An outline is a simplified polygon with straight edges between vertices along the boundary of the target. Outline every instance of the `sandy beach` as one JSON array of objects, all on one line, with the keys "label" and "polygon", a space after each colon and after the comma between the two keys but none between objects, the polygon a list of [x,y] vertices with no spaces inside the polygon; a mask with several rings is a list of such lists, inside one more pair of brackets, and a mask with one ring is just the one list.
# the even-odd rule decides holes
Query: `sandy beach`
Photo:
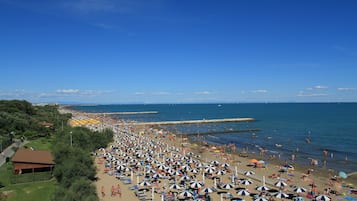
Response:
[{"label": "sandy beach", "polygon": [[[303,166],[276,160],[262,162],[259,157],[249,154],[245,157],[241,157],[236,153],[227,153],[227,147],[217,147],[210,145],[203,146],[179,137],[174,134],[148,127],[135,127],[128,123],[121,122],[121,127],[115,127],[118,121],[108,118],[102,118],[103,126],[114,130],[115,135],[113,143],[108,147],[98,150],[95,160],[98,179],[95,183],[100,200],[173,200],[177,199],[186,200],[193,199],[189,197],[181,197],[180,193],[186,191],[195,195],[196,200],[203,200],[207,199],[203,191],[210,187],[215,191],[208,194],[211,200],[231,200],[232,198],[248,200],[254,200],[259,197],[269,200],[276,200],[281,199],[277,193],[281,192],[288,195],[290,199],[300,196],[307,200],[320,195],[325,195],[334,200],[344,200],[346,196],[355,199],[357,195],[349,193],[351,188],[356,185],[356,178],[352,177],[345,180],[337,176],[335,171],[323,170],[310,166]],[[261,191],[260,186],[268,187],[270,191]],[[307,192],[298,193],[296,186],[301,188]],[[76,112],[75,115],[88,116],[88,114]],[[121,194],[115,193],[119,183]],[[280,187],[276,185],[281,182],[287,186]],[[251,194],[246,196],[241,190],[245,190]],[[180,189],[172,189],[174,184],[178,185]],[[187,180],[183,180],[183,176],[188,176]],[[101,195],[104,187],[105,196]],[[231,183],[232,186],[223,186]],[[110,194],[113,188],[114,195]],[[194,182],[199,183],[194,186]],[[314,195],[309,194],[313,191]]]}]

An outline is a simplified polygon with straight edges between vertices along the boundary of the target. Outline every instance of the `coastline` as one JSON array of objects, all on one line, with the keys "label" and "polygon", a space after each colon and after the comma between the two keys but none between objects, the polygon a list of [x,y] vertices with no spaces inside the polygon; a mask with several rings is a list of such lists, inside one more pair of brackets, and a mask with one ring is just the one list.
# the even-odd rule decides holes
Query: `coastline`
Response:
[{"label": "coastline", "polygon": [[[248,177],[251,179],[258,185],[262,183],[262,177],[266,175],[266,184],[273,184],[275,180],[268,178],[269,175],[278,174],[278,168],[285,164],[285,161],[280,161],[276,159],[269,161],[269,165],[264,170],[260,168],[256,169],[249,167],[244,167],[249,163],[249,159],[255,158],[259,160],[260,157],[251,153],[247,155],[249,157],[239,157],[239,153],[226,153],[222,151],[218,154],[218,152],[213,152],[212,149],[213,145],[206,145],[207,150],[203,153],[200,145],[193,141],[188,141],[188,139],[184,142],[180,142],[179,135],[175,135],[174,133],[169,133],[165,131],[166,134],[159,137],[153,133],[144,133],[149,137],[155,140],[161,141],[166,143],[170,146],[174,146],[182,149],[186,149],[198,154],[202,155],[201,159],[208,160],[217,160],[225,158],[222,162],[229,162],[232,167],[236,166],[240,169],[249,169],[255,171],[255,175]],[[307,169],[314,169],[313,173],[309,176],[313,179],[313,183],[318,186],[318,191],[322,193],[326,187],[331,177],[337,174],[337,172],[316,167],[306,166],[295,163],[293,165],[295,169],[293,172],[294,176],[293,182],[308,189],[309,183],[300,179],[306,174]],[[76,111],[71,108],[65,108],[63,112],[69,112],[73,114],[73,116],[82,116],[93,117],[93,114],[89,114],[81,111]],[[113,124],[120,120],[113,119],[106,117],[101,119],[103,124],[109,127],[113,126]],[[98,170],[99,181],[108,180],[109,178],[102,174],[102,164],[98,164],[98,160],[96,163]],[[346,185],[357,186],[356,177],[352,177],[341,181]],[[131,127],[138,133],[148,131],[149,127]],[[174,141],[170,140],[169,136],[176,136]],[[217,200],[220,198],[215,196],[213,200]],[[98,196],[100,191],[97,184]],[[132,194],[131,190],[125,193]],[[223,180],[229,180],[229,178],[223,178]],[[182,143],[186,143],[183,148]],[[110,200],[108,197],[104,200]],[[126,124],[130,125],[130,122]],[[160,200],[159,198],[154,200]]]}]

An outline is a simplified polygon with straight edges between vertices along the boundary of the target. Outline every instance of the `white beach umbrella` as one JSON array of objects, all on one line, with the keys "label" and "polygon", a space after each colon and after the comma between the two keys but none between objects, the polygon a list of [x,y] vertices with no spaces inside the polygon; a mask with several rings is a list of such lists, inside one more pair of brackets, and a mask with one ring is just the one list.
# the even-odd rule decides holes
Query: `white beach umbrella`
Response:
[{"label": "white beach umbrella", "polygon": [[175,190],[179,190],[183,188],[179,186],[180,185],[174,184],[170,186],[169,189]]},{"label": "white beach umbrella", "polygon": [[187,165],[185,165],[180,168],[185,171],[189,171],[190,169],[191,168]]},{"label": "white beach umbrella", "polygon": [[253,182],[250,180],[243,180],[239,183],[241,184],[246,185],[251,185]]},{"label": "white beach umbrella", "polygon": [[265,198],[263,197],[259,197],[254,200],[255,201],[269,201]]},{"label": "white beach umbrella", "polygon": [[209,174],[213,174],[215,172],[215,168],[210,166],[209,166],[205,168],[205,172]]},{"label": "white beach umbrella", "polygon": [[196,181],[195,181],[191,183],[190,186],[191,188],[196,189],[203,187],[202,186],[202,184],[200,182]]},{"label": "white beach umbrella", "polygon": [[211,188],[207,187],[208,188],[204,188],[202,191],[202,192],[207,193],[213,193],[214,192]]},{"label": "white beach umbrella", "polygon": [[294,190],[294,192],[298,193],[302,193],[306,192],[306,189],[302,187],[295,187]]},{"label": "white beach umbrella", "polygon": [[121,171],[125,170],[126,166],[122,164],[116,167],[116,169],[120,171]]},{"label": "white beach umbrella", "polygon": [[220,166],[223,168],[229,168],[231,166],[227,163],[225,163]]},{"label": "white beach umbrella", "polygon": [[198,169],[194,168],[189,171],[192,173],[197,174],[199,172]]},{"label": "white beach umbrella", "polygon": [[160,174],[156,174],[158,173],[154,174],[153,173],[152,178],[159,179],[159,178],[163,178],[164,177]]},{"label": "white beach umbrella", "polygon": [[214,160],[210,162],[212,163],[210,164],[217,166],[221,163],[220,162],[216,160]]},{"label": "white beach umbrella", "polygon": [[282,192],[279,192],[275,194],[275,197],[278,198],[282,199],[285,198],[290,197],[288,195]]},{"label": "white beach umbrella", "polygon": [[324,195],[320,195],[316,197],[316,200],[321,201],[330,201],[331,200],[328,196]]},{"label": "white beach umbrella", "polygon": [[150,186],[152,185],[148,182],[146,181],[144,181],[140,183],[139,186],[146,187]]},{"label": "white beach umbrella", "polygon": [[155,174],[157,172],[155,170],[151,169],[150,169],[145,172],[148,174]]},{"label": "white beach umbrella", "polygon": [[160,164],[156,167],[160,170],[165,170],[166,167],[164,166],[166,165]]},{"label": "white beach umbrella", "polygon": [[234,185],[230,184],[225,184],[220,188],[225,189],[230,189],[234,188]]},{"label": "white beach umbrella", "polygon": [[244,175],[248,176],[253,175],[256,173],[252,171],[246,171],[245,170]]},{"label": "white beach umbrella", "polygon": [[182,192],[177,196],[186,198],[189,197],[193,197],[193,196],[189,191],[186,191]]},{"label": "white beach umbrella", "polygon": [[264,185],[262,186],[260,186],[256,188],[256,190],[261,191],[267,191],[270,189]]},{"label": "white beach umbrella", "polygon": [[249,196],[250,194],[247,190],[243,189],[241,191],[240,189],[237,193],[238,195],[243,196]]},{"label": "white beach umbrella", "polygon": [[280,180],[281,181],[276,182],[274,185],[278,187],[283,187],[288,185],[284,182]]},{"label": "white beach umbrella", "polygon": [[184,175],[186,176],[182,176],[180,179],[180,181],[187,181],[191,180],[191,177]]},{"label": "white beach umbrella", "polygon": [[226,173],[227,172],[223,170],[219,170],[215,173],[218,175],[225,175]]}]

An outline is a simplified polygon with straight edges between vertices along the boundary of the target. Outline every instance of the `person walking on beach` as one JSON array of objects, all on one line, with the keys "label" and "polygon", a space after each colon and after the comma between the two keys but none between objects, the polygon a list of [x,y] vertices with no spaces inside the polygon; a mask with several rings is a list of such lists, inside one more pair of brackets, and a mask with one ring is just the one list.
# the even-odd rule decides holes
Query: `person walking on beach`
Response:
[{"label": "person walking on beach", "polygon": [[105,190],[103,185],[101,188],[101,192],[103,199],[105,196]]},{"label": "person walking on beach", "polygon": [[116,193],[120,196],[118,197],[121,198],[121,191],[120,184],[118,184],[116,189]]}]

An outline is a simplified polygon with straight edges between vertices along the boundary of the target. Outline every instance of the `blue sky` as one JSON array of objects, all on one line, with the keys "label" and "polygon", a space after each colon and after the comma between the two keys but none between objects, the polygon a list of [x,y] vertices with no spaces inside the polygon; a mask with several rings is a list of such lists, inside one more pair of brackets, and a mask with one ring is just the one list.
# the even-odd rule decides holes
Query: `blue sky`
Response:
[{"label": "blue sky", "polygon": [[189,1],[185,0],[87,0],[0,0],[0,65],[1,69],[0,90],[0,99],[24,99],[34,102],[126,103],[251,102],[357,102],[357,0],[314,0],[310,1],[276,0]]}]

